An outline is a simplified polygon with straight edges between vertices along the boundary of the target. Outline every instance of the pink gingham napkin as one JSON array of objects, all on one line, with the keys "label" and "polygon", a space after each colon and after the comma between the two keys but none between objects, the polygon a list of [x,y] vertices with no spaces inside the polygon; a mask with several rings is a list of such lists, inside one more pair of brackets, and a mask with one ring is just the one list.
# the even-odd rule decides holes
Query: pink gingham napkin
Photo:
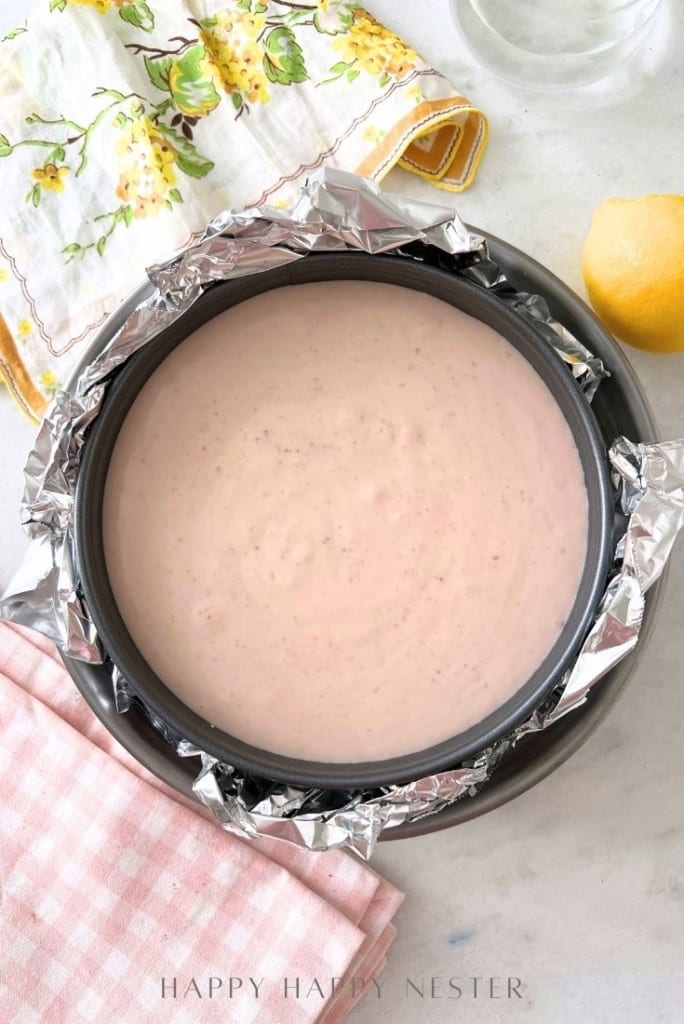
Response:
[{"label": "pink gingham napkin", "polygon": [[274,841],[246,842],[229,835],[159,782],[120,748],[83,703],[48,640],[15,626],[0,622],[0,878],[0,1021],[4,1024],[214,1024],[275,1024],[338,1023],[362,994],[370,991],[396,931],[390,922],[403,896],[365,865],[343,853],[314,854]]}]

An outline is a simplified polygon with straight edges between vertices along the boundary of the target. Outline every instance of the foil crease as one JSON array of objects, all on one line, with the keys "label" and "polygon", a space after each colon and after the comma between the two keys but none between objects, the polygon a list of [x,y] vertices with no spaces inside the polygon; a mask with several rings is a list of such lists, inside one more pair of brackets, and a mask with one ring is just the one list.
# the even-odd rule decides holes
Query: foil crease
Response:
[{"label": "foil crease", "polygon": [[[109,378],[132,354],[177,320],[212,283],[265,271],[301,258],[310,252],[359,250],[426,262],[466,278],[493,293],[529,322],[566,363],[588,402],[607,373],[601,361],[555,319],[543,297],[516,291],[488,255],[487,244],[449,209],[383,193],[374,182],[326,168],[307,181],[291,211],[266,207],[222,213],[209,225],[201,239],[169,261],[147,269],[152,288],[114,333],[107,325],[93,343],[89,357],[49,408],[26,464],[22,522],[30,539],[28,553],[0,603],[0,616],[33,627],[53,639],[65,655],[109,667],[116,710],[124,714],[139,697],[102,650],[82,596],[72,533],[73,505],[85,432],[100,410]],[[619,437],[609,450],[616,496],[625,519],[625,530],[616,543],[615,567],[594,622],[576,660],[549,699],[514,732],[465,765],[408,784],[371,791],[303,790],[244,775],[233,766],[222,764],[173,732],[146,707],[147,716],[179,756],[198,758],[201,768],[192,788],[223,827],[247,836],[270,835],[316,851],[345,847],[368,859],[382,831],[435,813],[484,786],[505,753],[526,734],[544,729],[581,704],[597,681],[637,644],[646,592],[662,572],[678,531],[684,526],[684,441],[641,446]]]}]

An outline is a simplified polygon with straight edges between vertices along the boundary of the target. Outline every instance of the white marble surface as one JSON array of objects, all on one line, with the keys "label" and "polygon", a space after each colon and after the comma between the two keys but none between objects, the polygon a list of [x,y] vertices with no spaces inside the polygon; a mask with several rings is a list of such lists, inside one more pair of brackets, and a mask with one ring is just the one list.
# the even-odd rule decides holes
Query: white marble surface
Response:
[{"label": "white marble surface", "polygon": [[[467,1019],[470,1024],[575,1024],[577,1020],[601,1024],[673,1024],[684,1017],[684,973],[680,965],[684,939],[684,750],[683,679],[684,544],[680,543],[672,563],[666,605],[649,648],[625,696],[610,717],[577,755],[541,784],[505,808],[453,830],[380,847],[374,866],[406,891],[406,901],[398,917],[399,934],[383,978],[381,999],[371,995],[351,1016],[356,1024],[433,1024]],[[525,249],[581,292],[580,249],[593,207],[608,196],[684,190],[684,6],[665,0],[664,16],[641,59],[602,84],[569,94],[549,94],[520,90],[498,83],[471,62],[451,23],[447,0],[367,0],[369,9],[404,35],[491,117],[491,143],[474,187],[452,201],[463,217]],[[19,559],[23,541],[14,513],[21,489],[21,465],[33,431],[0,392],[0,587]],[[684,356],[656,357],[629,351],[656,412],[662,437],[684,436]],[[440,996],[406,994],[406,978],[429,978],[521,977],[523,999],[488,998],[487,991],[452,1001]],[[435,199],[433,188],[394,171],[386,181],[390,188]],[[0,0],[0,28],[11,27],[32,4]]]}]

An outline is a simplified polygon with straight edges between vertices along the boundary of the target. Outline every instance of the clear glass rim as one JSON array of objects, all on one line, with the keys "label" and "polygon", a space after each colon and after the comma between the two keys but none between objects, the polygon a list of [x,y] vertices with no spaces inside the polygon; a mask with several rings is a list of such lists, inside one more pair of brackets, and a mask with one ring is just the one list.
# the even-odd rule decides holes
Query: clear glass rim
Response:
[{"label": "clear glass rim", "polygon": [[[475,59],[481,64],[505,80],[519,84],[533,84],[533,78],[541,88],[555,88],[553,79],[560,72],[569,71],[580,62],[608,56],[612,52],[616,52],[616,59],[606,71],[595,77],[602,77],[625,60],[624,48],[629,47],[627,56],[640,45],[640,41],[649,33],[662,4],[662,0],[638,0],[627,0],[610,13],[620,13],[639,6],[644,6],[644,17],[632,30],[604,46],[591,50],[570,50],[546,53],[528,49],[505,38],[476,9],[477,0],[450,0],[451,11],[458,31]],[[523,60],[527,63],[529,74],[517,74],[500,66],[500,61],[496,54],[487,55],[466,27],[461,13],[466,10],[473,14],[499,51],[499,56],[519,64]],[[596,79],[589,77],[578,84],[585,84]],[[549,82],[545,80],[549,71]]]}]

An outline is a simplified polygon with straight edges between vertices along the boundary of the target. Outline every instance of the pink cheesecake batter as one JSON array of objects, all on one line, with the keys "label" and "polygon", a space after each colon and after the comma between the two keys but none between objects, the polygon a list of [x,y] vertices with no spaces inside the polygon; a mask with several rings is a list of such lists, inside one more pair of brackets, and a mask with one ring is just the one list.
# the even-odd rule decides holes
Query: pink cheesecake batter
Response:
[{"label": "pink cheesecake batter", "polygon": [[425,748],[461,732],[500,706],[524,684],[552,647],[573,605],[586,557],[587,499],[579,456],[566,421],[545,385],[523,357],[494,331],[438,299],[406,289],[364,281],[307,284],[273,291],[225,312],[197,331],[167,358],[139,394],[117,440],[106,484],[104,515],[105,551],[114,593],[131,635],[154,670],[184,702],[211,723],[250,743],[282,754],[331,762],[376,760]]}]

